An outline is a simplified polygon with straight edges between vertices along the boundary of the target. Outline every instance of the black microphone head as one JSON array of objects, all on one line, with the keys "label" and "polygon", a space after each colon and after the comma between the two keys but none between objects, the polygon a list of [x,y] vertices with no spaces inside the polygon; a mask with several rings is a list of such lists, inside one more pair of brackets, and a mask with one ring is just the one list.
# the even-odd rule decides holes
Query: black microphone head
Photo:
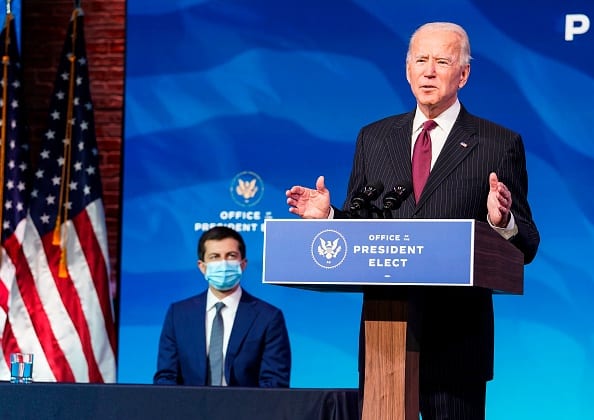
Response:
[{"label": "black microphone head", "polygon": [[382,182],[381,181],[377,181],[364,187],[361,190],[362,195],[366,197],[366,199],[370,202],[376,199],[382,194],[384,190],[384,186]]},{"label": "black microphone head", "polygon": [[370,202],[378,198],[382,194],[384,190],[384,185],[380,180],[375,182],[367,185],[360,189],[353,197],[351,201],[350,208],[352,210],[358,210],[369,206]]},{"label": "black microphone head", "polygon": [[409,181],[405,181],[403,182],[397,183],[397,184],[393,189],[393,190],[401,199],[403,201],[410,195],[413,189],[413,184]]},{"label": "black microphone head", "polygon": [[408,181],[396,183],[396,186],[387,193],[386,194],[383,200],[384,209],[391,210],[395,210],[399,208],[404,200],[409,196],[413,188],[412,183]]}]

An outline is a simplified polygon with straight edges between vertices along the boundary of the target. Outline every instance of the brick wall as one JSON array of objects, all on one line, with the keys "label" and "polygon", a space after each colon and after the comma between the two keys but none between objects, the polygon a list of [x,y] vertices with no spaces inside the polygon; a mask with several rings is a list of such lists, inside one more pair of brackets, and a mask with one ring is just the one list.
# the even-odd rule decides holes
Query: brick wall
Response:
[{"label": "brick wall", "polygon": [[[112,284],[117,284],[119,266],[121,165],[123,103],[125,30],[125,0],[84,0],[79,2],[84,12],[85,34],[91,84],[91,93],[95,109],[96,134],[101,157],[101,169],[108,234],[110,261],[112,269]],[[22,0],[21,35],[21,53],[24,73],[23,90],[30,126],[34,165],[40,140],[47,123],[49,102],[57,69],[59,58],[74,5],[74,1],[54,0]]]}]

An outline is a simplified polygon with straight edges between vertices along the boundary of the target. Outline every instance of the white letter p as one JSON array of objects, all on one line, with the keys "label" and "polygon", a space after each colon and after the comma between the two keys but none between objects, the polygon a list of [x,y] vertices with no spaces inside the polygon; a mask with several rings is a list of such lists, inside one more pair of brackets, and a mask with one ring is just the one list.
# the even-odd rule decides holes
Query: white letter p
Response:
[{"label": "white letter p", "polygon": [[585,33],[589,30],[590,26],[590,21],[587,15],[581,14],[567,14],[565,20],[565,41],[571,41],[574,39],[574,35],[580,35]]}]

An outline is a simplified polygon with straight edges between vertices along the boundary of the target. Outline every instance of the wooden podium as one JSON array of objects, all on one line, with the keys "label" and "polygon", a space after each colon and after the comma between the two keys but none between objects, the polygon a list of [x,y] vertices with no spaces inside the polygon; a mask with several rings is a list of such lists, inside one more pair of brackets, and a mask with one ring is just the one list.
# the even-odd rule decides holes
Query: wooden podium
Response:
[{"label": "wooden podium", "polygon": [[[364,365],[362,420],[419,420],[419,357],[417,335],[419,313],[415,314],[408,300],[423,288],[437,285],[434,278],[437,274],[427,280],[413,281],[406,278],[406,272],[395,282],[393,277],[384,283],[376,279],[371,282],[360,280],[346,280],[326,267],[318,272],[295,272],[295,268],[307,263],[306,258],[300,260],[300,253],[314,254],[327,249],[324,243],[331,244],[345,252],[344,261],[363,246],[350,243],[361,243],[367,239],[383,236],[377,233],[380,226],[387,232],[394,232],[394,225],[374,224],[367,234],[365,226],[358,225],[353,239],[344,232],[350,233],[351,227],[347,221],[331,221],[289,220],[278,220],[279,224],[267,221],[265,230],[263,282],[312,290],[363,292]],[[455,264],[467,264],[470,281],[446,282],[453,287],[477,287],[488,288],[495,293],[523,294],[523,254],[485,223],[468,220],[470,232],[468,243],[469,257],[464,256]],[[441,248],[432,255],[445,251],[458,252],[460,243],[450,244],[449,241],[457,241],[461,235],[440,232],[437,228],[454,221],[441,221],[435,220],[431,230],[437,231],[435,240],[424,239],[423,246],[429,248],[438,241]],[[288,247],[292,249],[291,259],[298,262],[289,267],[290,272],[284,273],[275,266],[280,257],[279,250]],[[424,238],[421,231],[417,236],[416,223],[425,221],[403,221],[393,220],[384,223],[408,223],[402,232],[409,232],[408,236]],[[337,240],[318,238],[315,232],[337,232]],[[444,260],[433,257],[430,252],[423,263],[440,264]],[[452,267],[434,266],[433,270],[437,273],[451,271]],[[346,269],[345,273],[352,273],[354,269]],[[339,244],[344,240],[344,251]],[[389,294],[385,288],[390,287]]]}]

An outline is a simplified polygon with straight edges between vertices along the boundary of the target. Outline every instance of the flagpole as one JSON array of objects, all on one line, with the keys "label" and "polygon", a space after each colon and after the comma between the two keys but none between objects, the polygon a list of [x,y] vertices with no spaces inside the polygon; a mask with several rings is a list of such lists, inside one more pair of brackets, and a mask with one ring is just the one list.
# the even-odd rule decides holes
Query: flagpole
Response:
[{"label": "flagpole", "polygon": [[71,48],[71,53],[68,58],[70,63],[69,76],[69,88],[67,106],[67,115],[65,123],[64,164],[62,167],[62,171],[58,211],[53,239],[54,244],[59,244],[61,248],[58,276],[65,279],[68,276],[67,269],[67,257],[66,253],[67,241],[67,229],[62,229],[62,216],[64,224],[68,219],[68,208],[66,204],[69,200],[70,170],[72,147],[72,123],[74,93],[76,74],[76,32],[77,18],[79,14],[79,10],[77,7],[73,12],[72,16],[73,26],[73,32]]},{"label": "flagpole", "polygon": [[[5,24],[6,32],[4,49],[2,57],[3,71],[3,84],[2,99],[3,103],[2,110],[2,124],[0,138],[1,143],[0,150],[0,203],[3,203],[0,207],[0,224],[3,224],[4,218],[4,193],[6,142],[6,138],[8,89],[8,67],[10,64],[9,50],[10,40],[10,21],[13,17],[10,11],[10,6],[11,0],[6,0],[6,13]],[[0,266],[2,263],[2,255],[0,252]]]}]

